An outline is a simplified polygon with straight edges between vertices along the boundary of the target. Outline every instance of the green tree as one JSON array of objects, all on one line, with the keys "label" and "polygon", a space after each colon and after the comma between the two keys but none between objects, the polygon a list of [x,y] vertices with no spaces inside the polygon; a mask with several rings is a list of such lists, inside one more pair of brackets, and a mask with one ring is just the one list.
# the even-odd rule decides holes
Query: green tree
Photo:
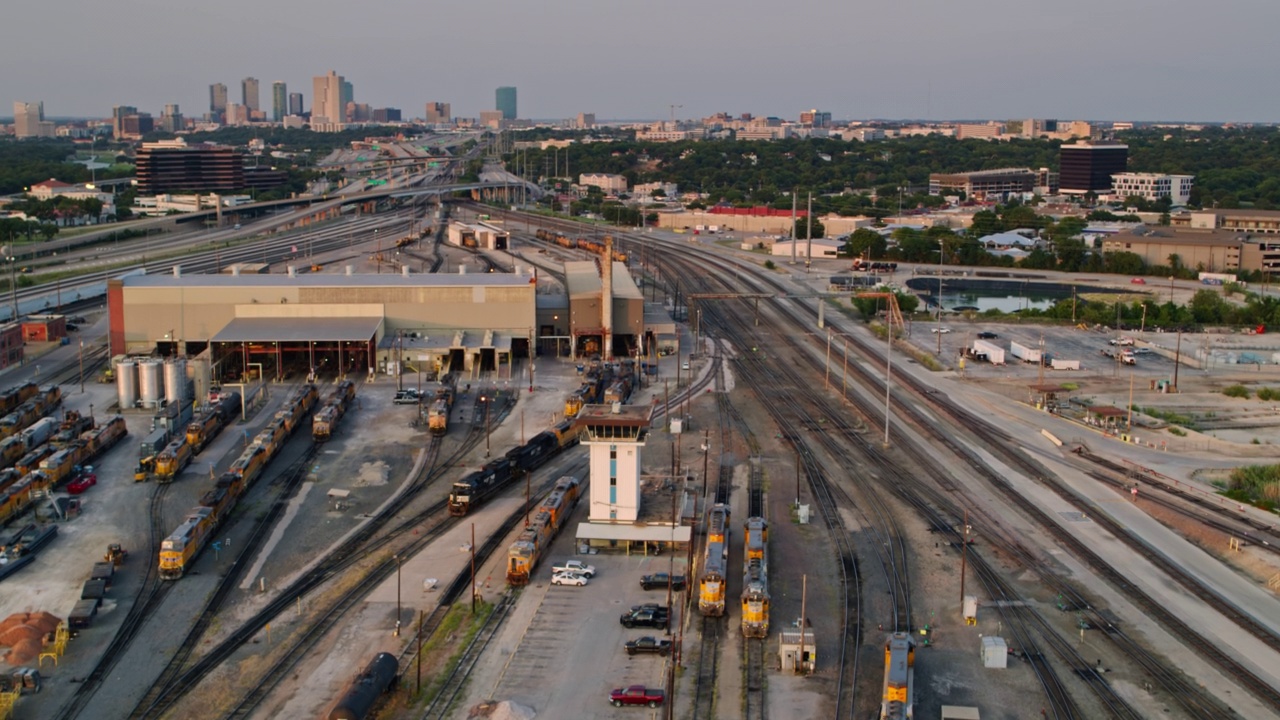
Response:
[{"label": "green tree", "polygon": [[[797,218],[795,222],[794,235],[797,239],[809,239],[808,231],[810,220],[806,218]],[[813,238],[823,238],[825,235],[825,227],[817,217],[812,219],[812,226]]]},{"label": "green tree", "polygon": [[969,231],[972,236],[979,238],[999,233],[1004,231],[1005,227],[997,213],[989,210],[983,210],[974,213]]},{"label": "green tree", "polygon": [[869,259],[879,259],[884,257],[887,247],[887,241],[881,234],[866,228],[859,228],[850,235],[846,247],[846,251],[850,256],[857,257],[865,256]]}]

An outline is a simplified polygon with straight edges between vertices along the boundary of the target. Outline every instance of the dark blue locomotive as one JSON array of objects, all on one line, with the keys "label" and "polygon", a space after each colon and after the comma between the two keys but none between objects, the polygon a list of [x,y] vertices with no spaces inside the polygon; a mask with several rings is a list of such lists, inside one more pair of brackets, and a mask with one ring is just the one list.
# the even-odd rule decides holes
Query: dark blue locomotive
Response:
[{"label": "dark blue locomotive", "polygon": [[578,434],[571,421],[564,421],[551,429],[538,434],[523,445],[512,449],[501,458],[493,460],[454,484],[448,502],[450,515],[465,516],[474,505],[483,501],[504,487],[513,479],[540,467],[564,450],[578,443]]}]

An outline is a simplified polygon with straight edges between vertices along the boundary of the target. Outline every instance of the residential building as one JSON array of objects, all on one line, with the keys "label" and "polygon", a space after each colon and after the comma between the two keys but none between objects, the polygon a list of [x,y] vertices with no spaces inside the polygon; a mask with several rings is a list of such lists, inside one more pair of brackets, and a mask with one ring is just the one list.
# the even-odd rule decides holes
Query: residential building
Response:
[{"label": "residential building", "polygon": [[502,119],[509,120],[513,120],[518,117],[517,110],[517,88],[505,86],[497,88],[495,95],[495,108],[502,113]]},{"label": "residential building", "polygon": [[590,186],[598,187],[607,194],[618,194],[625,193],[628,188],[627,180],[623,175],[600,173],[585,173],[580,175],[578,184],[585,187]]},{"label": "residential building", "polygon": [[14,102],[14,129],[15,137],[20,138],[55,137],[57,128],[53,122],[44,120],[43,102],[28,103],[24,102]]},{"label": "residential building", "polygon": [[288,93],[288,115],[301,116],[304,114],[304,105],[303,94],[299,92]]},{"label": "residential building", "polygon": [[594,113],[578,113],[574,126],[578,129],[589,129],[594,127],[596,123],[596,118]]},{"label": "residential building", "polygon": [[273,122],[282,122],[285,115],[290,114],[288,105],[289,101],[289,96],[286,83],[281,81],[272,82],[272,113],[271,118]]},{"label": "residential building", "polygon": [[678,196],[678,185],[675,183],[653,182],[634,185],[632,192],[633,197],[649,197],[660,191],[665,198],[674,198]]},{"label": "residential building", "polygon": [[1079,142],[1061,146],[1059,163],[1060,181],[1060,191],[1065,194],[1084,194],[1088,193],[1103,194],[1111,191],[1113,175],[1126,172],[1128,145],[1113,143]]},{"label": "residential building", "polygon": [[210,99],[209,110],[212,119],[217,122],[221,122],[225,114],[226,107],[228,103],[228,90],[226,85],[221,83],[216,83],[209,86]]},{"label": "residential building", "polygon": [[1192,175],[1172,175],[1157,173],[1137,173],[1125,172],[1112,175],[1112,196],[1121,199],[1133,196],[1141,197],[1149,201],[1155,201],[1162,197],[1168,197],[1173,207],[1185,206],[1189,199],[1194,179]]},{"label": "residential building", "polygon": [[257,78],[247,77],[242,80],[242,104],[251,112],[260,110],[260,84]]},{"label": "residential building", "polygon": [[139,193],[145,195],[197,191],[228,192],[246,187],[242,157],[231,147],[208,145],[188,145],[181,139],[154,143],[144,143],[137,153],[137,185]]},{"label": "residential building", "polygon": [[428,124],[438,125],[439,124],[450,124],[452,120],[450,103],[436,102],[429,102],[426,104],[425,119]]},{"label": "residential building", "polygon": [[330,123],[339,125],[345,122],[345,105],[342,101],[342,90],[345,79],[331,70],[327,75],[314,77],[311,122],[313,129],[320,124]]}]

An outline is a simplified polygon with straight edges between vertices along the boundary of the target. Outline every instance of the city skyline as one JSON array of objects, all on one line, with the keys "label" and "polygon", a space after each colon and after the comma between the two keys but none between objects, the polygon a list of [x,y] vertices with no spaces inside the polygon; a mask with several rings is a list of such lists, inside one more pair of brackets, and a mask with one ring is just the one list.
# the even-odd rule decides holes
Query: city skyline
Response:
[{"label": "city skyline", "polygon": [[[130,105],[155,113],[166,104],[204,108],[210,84],[234,85],[241,77],[276,78],[294,87],[308,87],[312,78],[334,69],[358,87],[359,103],[401,109],[418,118],[426,101],[449,101],[456,116],[473,117],[493,108],[496,86],[519,87],[521,118],[569,118],[586,111],[604,119],[667,119],[674,104],[681,119],[723,112],[792,117],[813,106],[840,118],[963,119],[1037,117],[1143,121],[1280,122],[1280,98],[1268,92],[1269,70],[1280,54],[1265,34],[1280,7],[1260,0],[1233,0],[1211,13],[1185,0],[1171,0],[1159,11],[1093,0],[1063,6],[1031,7],[1008,0],[979,0],[924,9],[902,4],[858,7],[821,0],[806,0],[786,8],[786,22],[769,21],[781,11],[763,2],[711,0],[692,7],[669,0],[634,6],[517,5],[498,13],[473,5],[449,5],[426,12],[405,0],[387,0],[378,16],[403,17],[403,22],[377,23],[356,5],[321,2],[306,11],[227,0],[215,8],[188,7],[173,13],[112,14],[90,23],[63,23],[66,15],[94,11],[85,0],[69,0],[65,5],[15,7],[9,27],[57,26],[68,35],[54,50],[39,44],[40,32],[25,32],[0,44],[0,61],[30,69],[7,80],[9,100],[42,100],[49,117],[109,117],[111,106]],[[109,37],[147,37],[147,42],[113,47],[113,66],[127,70],[90,83],[84,78]],[[436,58],[466,57],[454,66],[422,61],[423,46]],[[660,26],[661,33],[624,33],[619,28]],[[152,63],[155,56],[182,58],[181,62]],[[228,37],[236,38],[237,52],[225,53]],[[479,37],[458,29],[484,27]]]}]

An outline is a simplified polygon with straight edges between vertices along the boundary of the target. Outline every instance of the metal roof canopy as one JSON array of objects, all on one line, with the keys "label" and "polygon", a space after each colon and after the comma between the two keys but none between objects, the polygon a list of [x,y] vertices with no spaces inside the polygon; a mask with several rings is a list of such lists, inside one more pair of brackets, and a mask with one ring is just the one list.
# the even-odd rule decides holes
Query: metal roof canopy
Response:
[{"label": "metal roof canopy", "polygon": [[673,542],[683,543],[691,541],[692,527],[683,525],[673,528],[669,525],[637,525],[581,522],[578,526],[576,536],[577,540],[609,540],[628,541]]},{"label": "metal roof canopy", "polygon": [[381,317],[311,318],[302,317],[240,317],[232,320],[212,338],[212,342],[294,342],[317,341],[325,342],[340,341],[366,342],[374,338],[383,322]]}]

